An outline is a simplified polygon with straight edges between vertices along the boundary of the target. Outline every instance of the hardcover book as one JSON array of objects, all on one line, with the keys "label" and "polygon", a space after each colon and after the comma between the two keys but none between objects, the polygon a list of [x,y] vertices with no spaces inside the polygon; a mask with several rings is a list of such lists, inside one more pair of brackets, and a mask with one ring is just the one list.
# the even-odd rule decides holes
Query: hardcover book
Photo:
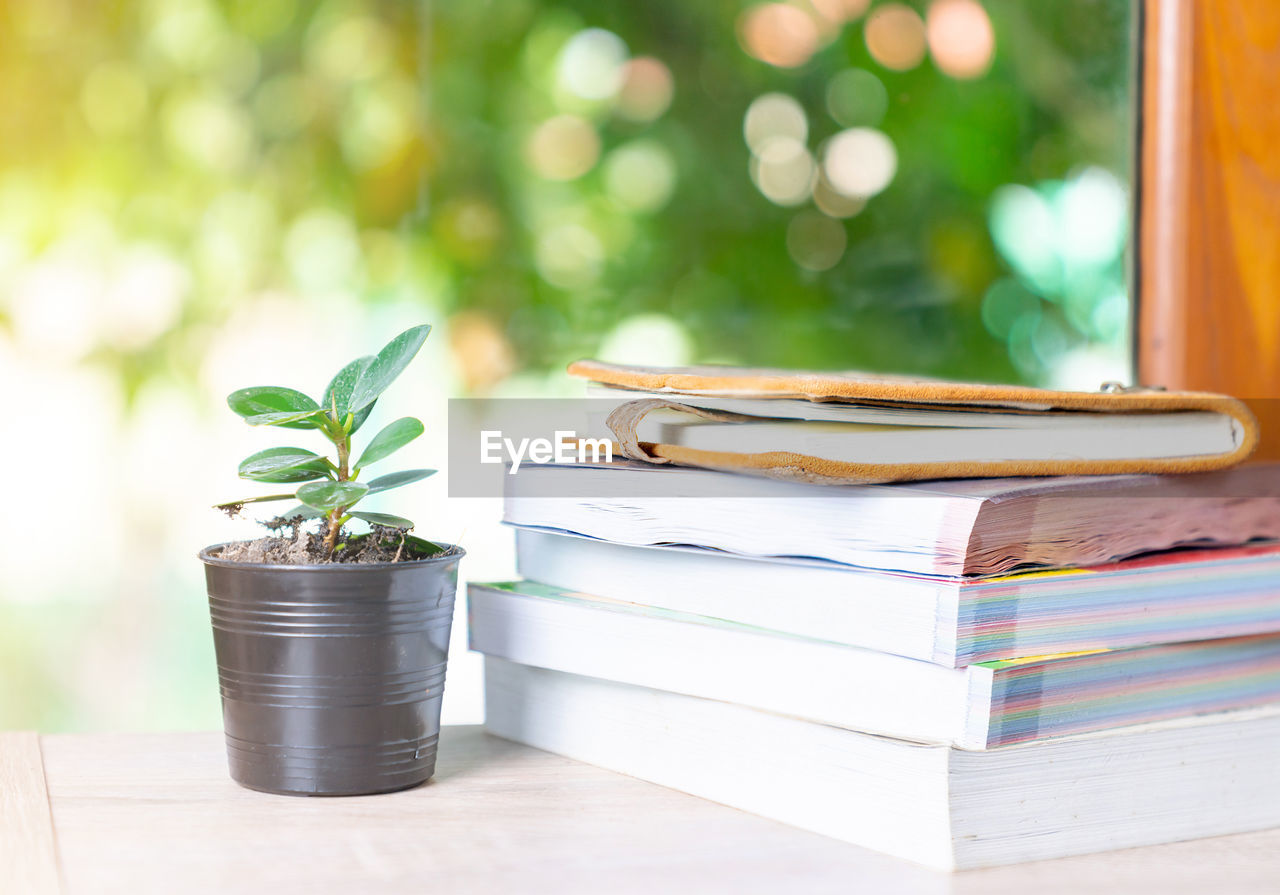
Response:
[{"label": "hardcover book", "polygon": [[[569,366],[569,374],[622,392],[608,423],[626,457],[659,464],[672,463],[822,483],[879,482],[944,478],[1139,473],[1187,473],[1226,468],[1242,461],[1253,451],[1258,435],[1256,421],[1242,402],[1220,394],[1106,386],[1093,393],[876,375],[723,367],[652,368],[579,361]],[[689,420],[669,442],[642,442],[636,429],[647,415],[659,410],[673,411]]]}]

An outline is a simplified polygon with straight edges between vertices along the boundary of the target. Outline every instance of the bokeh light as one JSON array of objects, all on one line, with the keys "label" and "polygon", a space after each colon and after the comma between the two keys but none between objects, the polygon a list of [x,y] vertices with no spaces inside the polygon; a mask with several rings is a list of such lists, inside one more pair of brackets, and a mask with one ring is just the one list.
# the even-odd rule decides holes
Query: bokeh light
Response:
[{"label": "bokeh light", "polygon": [[572,180],[582,176],[594,167],[600,155],[600,141],[597,131],[589,122],[579,116],[564,114],[548,119],[535,129],[526,144],[526,158],[531,168],[544,179],[565,181]]},{"label": "bokeh light", "polygon": [[665,113],[671,104],[674,92],[674,80],[669,67],[657,58],[644,56],[631,59],[623,67],[621,83],[616,100],[616,111],[622,117],[632,121],[644,123],[658,118]]},{"label": "bokeh light", "polygon": [[837,221],[826,215],[811,211],[802,211],[793,218],[788,226],[786,239],[788,251],[796,264],[807,270],[818,272],[828,270],[836,265],[844,253],[847,243],[847,237],[844,227]]},{"label": "bokeh light", "polygon": [[541,236],[536,246],[535,261],[539,275],[551,285],[570,290],[590,286],[598,280],[603,269],[604,249],[600,239],[594,232],[579,224],[567,223],[552,228]]},{"label": "bokeh light", "polygon": [[312,68],[322,76],[336,82],[355,82],[374,78],[386,71],[392,56],[393,38],[384,24],[371,16],[353,15],[338,20],[327,27],[321,26],[315,30],[308,46],[308,60]]},{"label": "bokeh light", "polygon": [[1061,252],[1065,263],[1072,265],[1103,265],[1118,257],[1123,249],[1128,230],[1128,198],[1124,187],[1112,173],[1097,167],[1088,167],[1066,183],[1060,195],[1057,212],[1061,231]]},{"label": "bokeh light", "polygon": [[1017,278],[1001,280],[987,291],[981,310],[986,329],[1006,339],[1009,357],[1023,375],[1043,377],[1058,387],[1086,381],[1129,378],[1130,305],[1124,285],[1123,252],[1128,233],[1128,198],[1121,182],[1105,169],[1089,165],[1063,181],[1047,180],[1032,185],[1006,184],[993,193],[988,221],[994,244]]},{"label": "bokeh light", "polygon": [[838,133],[827,142],[823,156],[823,170],[827,180],[835,190],[848,198],[868,198],[882,192],[893,179],[897,169],[897,154],[891,140],[881,132],[870,128],[853,128]]},{"label": "bokeh light", "polygon": [[97,309],[101,317],[99,325],[104,341],[113,348],[128,351],[138,350],[150,344],[167,331],[178,321],[184,301],[193,285],[187,268],[177,258],[158,246],[141,244],[127,247],[120,252],[113,275]]},{"label": "bokeh light", "polygon": [[889,3],[875,7],[868,17],[865,26],[865,40],[868,51],[877,62],[887,68],[897,71],[904,71],[915,67],[923,60],[926,50],[926,38],[925,25],[916,11],[902,3]]},{"label": "bokeh light", "polygon": [[1057,364],[1072,346],[1074,339],[1060,319],[1054,316],[1042,315],[1029,330],[1029,345],[1035,362],[1028,365],[1028,373],[1038,369],[1050,369]]},{"label": "bokeh light", "polygon": [[[169,3],[155,5],[147,39],[148,50],[156,57],[182,71],[193,73],[205,72],[215,67],[231,39],[217,8],[212,3]],[[51,12],[61,7],[60,3],[32,4],[33,7],[45,7]],[[56,11],[50,19],[57,19]]]},{"label": "bokeh light", "polygon": [[739,22],[740,37],[745,50],[755,58],[779,68],[793,68],[806,64],[818,48],[820,39],[819,29],[813,18],[798,7],[783,3],[768,3],[752,7],[744,12]]},{"label": "bokeh light", "polygon": [[490,314],[478,310],[463,310],[450,317],[448,331],[450,352],[461,379],[471,394],[483,395],[514,372],[516,364],[513,348],[500,327]]},{"label": "bokeh light", "polygon": [[990,216],[990,228],[994,242],[1002,254],[1023,277],[1026,281],[1043,294],[1057,291],[1061,273],[1055,249],[1057,226],[1050,202],[1039,192],[1025,185],[1014,184],[1000,187],[992,197]]},{"label": "bokeh light", "polygon": [[354,88],[347,112],[343,117],[340,141],[344,157],[355,170],[368,170],[384,165],[401,155],[420,127],[416,120],[417,104],[417,93],[412,84],[405,79],[396,78]]},{"label": "bokeh light", "polygon": [[603,170],[605,188],[611,199],[627,211],[646,213],[661,209],[670,199],[676,183],[676,167],[670,152],[659,142],[649,139],[640,139],[623,145],[611,152],[605,162]]},{"label": "bokeh light", "polygon": [[694,343],[684,326],[668,315],[652,313],[629,317],[619,322],[603,339],[595,355],[606,362],[629,364],[646,364],[660,366],[676,366],[690,363],[694,355]]},{"label": "bokeh light", "polygon": [[762,194],[777,205],[790,206],[804,203],[811,195],[816,174],[816,164],[812,155],[804,145],[794,138],[781,136],[767,139],[750,161],[750,173],[753,181]]},{"label": "bokeh light", "polygon": [[999,251],[1032,288],[1049,298],[1064,294],[1067,276],[1090,283],[1100,271],[1119,260],[1128,234],[1128,197],[1115,176],[1098,167],[1089,167],[1065,182],[1047,181],[1034,188],[1017,184],[1003,185],[993,195],[989,214],[992,237]]},{"label": "bokeh light", "polygon": [[615,33],[599,28],[589,28],[575,34],[565,45],[559,57],[558,74],[560,84],[573,95],[586,100],[605,100],[615,95],[623,81],[623,67],[628,57],[627,45]]},{"label": "bokeh light", "polygon": [[865,13],[870,5],[871,0],[810,0],[810,4],[815,11],[831,24],[839,25],[856,19]]},{"label": "bokeh light", "polygon": [[881,80],[871,72],[861,69],[847,69],[838,73],[829,81],[826,92],[826,106],[832,118],[844,127],[877,126],[883,119],[889,104],[887,89]]},{"label": "bokeh light", "polygon": [[97,340],[98,304],[107,284],[99,253],[90,245],[72,237],[50,246],[36,261],[17,276],[12,288],[7,308],[14,334],[19,342],[49,360],[69,362],[82,358],[94,348]]},{"label": "bokeh light", "polygon": [[249,160],[254,150],[254,141],[251,121],[243,108],[228,95],[214,90],[195,90],[174,95],[165,104],[165,131],[170,144],[179,156],[212,171],[229,172],[242,168]]},{"label": "bokeh light", "polygon": [[473,196],[461,196],[442,202],[438,212],[436,232],[455,258],[469,265],[481,265],[491,258],[503,235],[504,221],[498,210],[487,200]]},{"label": "bokeh light", "polygon": [[771,139],[785,137],[803,145],[808,137],[808,120],[802,105],[791,96],[780,93],[769,93],[758,97],[751,103],[744,118],[743,135],[752,152],[758,154],[765,143]]},{"label": "bokeh light", "polygon": [[290,227],[284,241],[284,254],[294,280],[303,290],[320,293],[348,288],[356,278],[361,259],[361,252],[355,229],[349,218],[329,209],[315,209],[299,216]]},{"label": "bokeh light", "polygon": [[1089,317],[1090,335],[1104,344],[1128,344],[1132,320],[1128,296],[1122,288],[1114,288],[1104,293],[1092,310]]},{"label": "bokeh light", "polygon": [[220,294],[234,296],[252,287],[255,279],[269,262],[277,242],[279,226],[277,208],[260,193],[247,190],[227,190],[215,195],[200,218],[193,246],[194,273]]},{"label": "bokeh light", "polygon": [[957,79],[971,79],[983,75],[990,67],[995,51],[995,37],[990,19],[982,5],[976,0],[934,0],[928,8],[926,20],[927,43],[935,64],[946,74]]},{"label": "bokeh light", "polygon": [[847,196],[835,189],[827,178],[825,171],[820,166],[813,190],[813,200],[816,207],[825,214],[830,217],[843,219],[855,216],[866,207],[866,198],[854,196]]},{"label": "bokeh light", "polygon": [[1002,340],[1006,340],[1020,320],[1028,318],[1034,322],[1041,314],[1041,300],[1015,279],[1006,277],[996,281],[985,291],[981,306],[981,318],[984,325],[991,334]]}]

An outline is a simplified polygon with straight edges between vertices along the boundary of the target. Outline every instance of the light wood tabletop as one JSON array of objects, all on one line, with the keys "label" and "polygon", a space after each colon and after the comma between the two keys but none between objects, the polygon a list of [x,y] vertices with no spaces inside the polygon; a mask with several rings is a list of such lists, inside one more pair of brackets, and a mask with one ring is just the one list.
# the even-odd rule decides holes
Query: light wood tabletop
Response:
[{"label": "light wood tabletop", "polygon": [[1280,891],[1280,830],[949,875],[928,870],[628,777],[492,737],[476,727],[445,728],[436,778],[425,786],[397,794],[351,798],[305,798],[272,796],[244,790],[228,779],[220,734],[0,735],[0,892],[26,895],[102,893],[274,893],[410,893],[849,892],[1026,894],[1088,891],[1258,893]]}]

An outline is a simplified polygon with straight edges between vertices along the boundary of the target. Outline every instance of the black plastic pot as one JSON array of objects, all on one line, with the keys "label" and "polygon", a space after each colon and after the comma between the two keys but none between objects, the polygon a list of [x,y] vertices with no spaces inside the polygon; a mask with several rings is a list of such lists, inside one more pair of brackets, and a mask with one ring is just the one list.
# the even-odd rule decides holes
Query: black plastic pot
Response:
[{"label": "black plastic pot", "polygon": [[351,795],[387,792],[419,785],[434,774],[448,648],[461,550],[455,547],[435,558],[390,564],[277,565],[232,562],[219,558],[224,544],[202,550],[220,680],[225,733],[231,778],[247,788],[274,793],[308,795]]}]

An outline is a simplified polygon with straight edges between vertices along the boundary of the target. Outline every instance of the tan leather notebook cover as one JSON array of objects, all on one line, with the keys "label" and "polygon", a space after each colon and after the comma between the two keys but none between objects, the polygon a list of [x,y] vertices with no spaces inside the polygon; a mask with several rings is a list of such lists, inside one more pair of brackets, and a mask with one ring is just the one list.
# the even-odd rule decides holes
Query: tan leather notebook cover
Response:
[{"label": "tan leather notebook cover", "polygon": [[[870,483],[941,478],[1203,472],[1229,467],[1246,459],[1257,444],[1259,427],[1243,402],[1221,394],[1112,387],[1093,392],[1062,391],[1022,386],[982,384],[860,373],[816,372],[707,366],[668,368],[617,365],[582,359],[568,366],[569,375],[614,388],[663,393],[663,400],[645,396],[619,406],[608,420],[624,456],[653,463],[669,463],[822,483]],[[1214,455],[1096,460],[1080,459],[880,463],[856,463],[782,451],[739,453],[637,441],[636,428],[646,414],[662,406],[726,422],[741,417],[682,405],[681,396],[707,396],[761,399],[761,416],[767,416],[767,400],[778,398],[904,408],[1029,413],[1076,411],[1116,415],[1199,411],[1225,415],[1234,421],[1234,449]]]}]

